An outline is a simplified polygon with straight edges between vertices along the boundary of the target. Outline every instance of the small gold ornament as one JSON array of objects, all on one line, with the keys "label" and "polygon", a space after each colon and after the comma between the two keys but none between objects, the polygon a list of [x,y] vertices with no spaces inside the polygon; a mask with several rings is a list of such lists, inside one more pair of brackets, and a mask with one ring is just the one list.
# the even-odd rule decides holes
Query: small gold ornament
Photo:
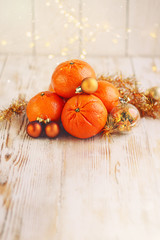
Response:
[{"label": "small gold ornament", "polygon": [[146,94],[151,96],[154,100],[160,100],[160,87],[154,86],[156,87],[153,87],[147,90],[146,93]]},{"label": "small gold ornament", "polygon": [[98,83],[96,79],[94,78],[89,77],[87,78],[86,78],[82,81],[81,86],[80,85],[77,89],[76,87],[76,93],[80,93],[83,92],[88,94],[92,94],[92,93],[96,92],[96,91],[98,88]]},{"label": "small gold ornament", "polygon": [[103,134],[108,136],[113,133],[117,133],[119,132],[124,133],[129,131],[135,126],[136,126],[140,119],[140,114],[137,108],[131,104],[127,103],[123,103],[121,104],[120,104],[114,108],[113,109],[110,114],[106,125],[103,130]]}]

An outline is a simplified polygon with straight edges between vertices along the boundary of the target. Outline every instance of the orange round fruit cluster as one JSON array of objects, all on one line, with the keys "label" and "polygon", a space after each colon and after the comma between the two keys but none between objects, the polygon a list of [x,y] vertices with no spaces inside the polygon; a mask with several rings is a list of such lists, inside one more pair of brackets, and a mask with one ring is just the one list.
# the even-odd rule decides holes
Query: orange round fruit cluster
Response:
[{"label": "orange round fruit cluster", "polygon": [[[28,134],[32,137],[37,137],[41,136],[40,129],[41,121],[45,126],[45,135],[52,138],[58,135],[59,131],[55,128],[49,126],[49,124],[54,123],[58,125],[61,121],[65,130],[74,137],[85,139],[96,135],[103,129],[107,121],[108,114],[119,103],[119,90],[107,81],[96,81],[96,75],[92,67],[87,63],[83,61],[75,59],[61,63],[57,67],[53,73],[50,85],[49,86],[49,91],[46,91],[39,93],[30,100],[27,106],[27,110],[26,111],[28,119],[30,122],[27,128]],[[34,133],[36,129],[37,134]]]}]

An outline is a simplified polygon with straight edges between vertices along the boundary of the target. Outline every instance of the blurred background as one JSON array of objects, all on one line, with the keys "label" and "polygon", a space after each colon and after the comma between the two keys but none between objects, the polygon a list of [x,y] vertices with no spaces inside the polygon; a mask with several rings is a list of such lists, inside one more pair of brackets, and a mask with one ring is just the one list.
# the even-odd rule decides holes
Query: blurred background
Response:
[{"label": "blurred background", "polygon": [[148,56],[153,57],[160,56],[160,0],[18,0],[14,1],[8,0],[0,0],[0,54],[41,55],[46,55],[50,59],[59,56],[65,56],[69,58],[76,57],[84,59],[88,56]]},{"label": "blurred background", "polygon": [[[160,0],[18,0],[14,1],[8,0],[0,0],[0,102],[0,107],[5,106],[20,94],[23,94],[28,99],[36,93],[42,90],[47,90],[49,85],[52,74],[56,66],[63,61],[74,58],[79,58],[88,62],[95,70],[98,75],[103,74],[113,74],[119,72],[126,76],[135,75],[145,88],[159,83],[160,66],[159,62],[160,52]],[[143,78],[145,80],[143,85]]]}]

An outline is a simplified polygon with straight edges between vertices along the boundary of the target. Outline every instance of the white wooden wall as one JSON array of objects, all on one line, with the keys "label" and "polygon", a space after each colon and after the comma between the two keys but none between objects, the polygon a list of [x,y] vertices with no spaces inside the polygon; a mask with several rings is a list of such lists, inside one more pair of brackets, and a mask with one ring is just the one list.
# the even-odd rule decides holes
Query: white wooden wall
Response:
[{"label": "white wooden wall", "polygon": [[71,57],[79,57],[81,54],[83,59],[86,53],[89,56],[104,56],[109,55],[128,56],[160,56],[160,0],[15,0],[0,0],[0,54],[35,54],[55,56],[61,55]]}]

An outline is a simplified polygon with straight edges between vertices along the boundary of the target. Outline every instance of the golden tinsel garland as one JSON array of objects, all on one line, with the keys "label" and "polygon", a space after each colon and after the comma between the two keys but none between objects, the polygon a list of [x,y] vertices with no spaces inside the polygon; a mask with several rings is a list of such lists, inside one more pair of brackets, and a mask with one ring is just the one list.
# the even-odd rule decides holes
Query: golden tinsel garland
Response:
[{"label": "golden tinsel garland", "polygon": [[139,90],[137,81],[136,80],[134,77],[123,78],[122,76],[105,76],[103,75],[99,77],[98,80],[102,80],[107,81],[111,83],[116,87],[118,88],[120,93],[120,97],[127,100],[128,102],[132,104],[139,110],[141,117],[151,117],[155,119],[160,119],[160,99],[156,100],[153,96],[149,91],[146,93],[140,90]]},{"label": "golden tinsel garland", "polygon": [[13,101],[8,108],[4,109],[5,110],[0,110],[0,121],[7,120],[9,120],[13,114],[19,115],[25,112],[26,107],[27,103],[24,98],[20,96],[19,99]]}]

